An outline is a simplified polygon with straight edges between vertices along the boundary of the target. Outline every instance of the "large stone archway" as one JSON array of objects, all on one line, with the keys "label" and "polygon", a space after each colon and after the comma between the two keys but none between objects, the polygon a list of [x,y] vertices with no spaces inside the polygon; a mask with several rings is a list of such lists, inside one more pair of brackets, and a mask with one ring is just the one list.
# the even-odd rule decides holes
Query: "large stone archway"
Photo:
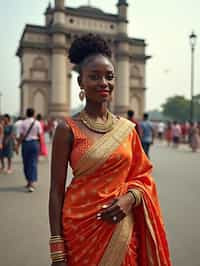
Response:
[{"label": "large stone archway", "polygon": [[[106,13],[99,9],[89,6],[82,6],[78,8],[72,8],[65,6],[64,0],[55,0],[55,6],[48,5],[45,13],[46,23],[44,26],[26,25],[20,43],[17,54],[19,56],[21,65],[21,82],[20,86],[21,98],[21,112],[24,113],[26,108],[30,106],[34,106],[32,94],[38,88],[42,88],[45,99],[45,108],[40,108],[44,113],[45,116],[62,116],[70,113],[70,74],[73,68],[68,59],[68,50],[74,38],[88,32],[98,33],[103,35],[105,39],[109,42],[113,52],[113,61],[116,69],[117,77],[117,83],[111,107],[112,111],[118,114],[125,115],[127,109],[133,108],[140,118],[144,110],[144,100],[145,96],[144,92],[145,84],[145,63],[148,56],[145,55],[145,42],[141,39],[130,38],[127,34],[127,11],[128,5],[126,0],[119,0],[117,4],[118,14],[112,14]],[[131,95],[131,91],[135,91],[140,100],[138,105],[132,106],[133,100]],[[40,104],[44,104],[40,98]]]},{"label": "large stone archway", "polygon": [[42,114],[40,115],[45,116],[47,112],[46,109],[47,109],[46,104],[46,98],[47,98],[45,94],[44,92],[43,94],[43,90],[39,89],[38,90],[37,89],[33,95],[33,108],[35,109],[37,114]]}]

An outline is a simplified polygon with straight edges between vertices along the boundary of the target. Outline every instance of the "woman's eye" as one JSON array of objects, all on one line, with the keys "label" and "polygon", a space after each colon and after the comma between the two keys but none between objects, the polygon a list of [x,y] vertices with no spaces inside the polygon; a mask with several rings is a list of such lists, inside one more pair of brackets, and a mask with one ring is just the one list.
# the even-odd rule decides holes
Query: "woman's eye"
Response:
[{"label": "woman's eye", "polygon": [[113,80],[114,79],[114,75],[112,74],[108,74],[106,77],[107,80]]},{"label": "woman's eye", "polygon": [[114,79],[114,74],[112,73],[108,73],[110,74],[105,74],[107,75],[103,76],[97,74],[93,74],[89,75],[89,78],[94,81],[100,80],[104,78],[107,80],[109,80],[109,81]]}]

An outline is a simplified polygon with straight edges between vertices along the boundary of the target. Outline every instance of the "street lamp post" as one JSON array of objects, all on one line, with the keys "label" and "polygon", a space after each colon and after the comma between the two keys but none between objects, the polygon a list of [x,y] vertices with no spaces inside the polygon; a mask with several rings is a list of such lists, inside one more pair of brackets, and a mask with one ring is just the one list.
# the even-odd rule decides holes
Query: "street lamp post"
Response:
[{"label": "street lamp post", "polygon": [[193,121],[194,119],[194,54],[195,48],[197,37],[197,35],[193,32],[192,32],[189,37],[190,41],[191,51],[191,85],[190,90],[191,94],[190,107],[190,120]]}]

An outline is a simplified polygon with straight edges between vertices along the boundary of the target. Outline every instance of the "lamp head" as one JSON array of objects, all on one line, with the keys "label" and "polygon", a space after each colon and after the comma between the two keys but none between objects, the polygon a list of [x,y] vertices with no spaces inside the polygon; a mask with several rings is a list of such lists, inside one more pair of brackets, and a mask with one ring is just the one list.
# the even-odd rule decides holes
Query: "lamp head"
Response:
[{"label": "lamp head", "polygon": [[197,39],[197,36],[194,32],[193,30],[189,37],[191,46],[193,49],[195,47]]}]

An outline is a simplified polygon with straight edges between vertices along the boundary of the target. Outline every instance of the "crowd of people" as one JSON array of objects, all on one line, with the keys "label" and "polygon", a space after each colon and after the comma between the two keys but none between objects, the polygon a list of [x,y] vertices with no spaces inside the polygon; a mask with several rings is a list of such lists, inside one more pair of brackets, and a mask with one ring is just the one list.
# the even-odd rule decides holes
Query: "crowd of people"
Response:
[{"label": "crowd of people", "polygon": [[[150,121],[149,118],[148,113],[144,113],[143,119],[139,121],[135,118],[134,111],[130,109],[127,113],[127,118],[135,124],[135,128],[141,140],[142,146],[147,156],[149,157],[149,150],[155,139],[159,140],[159,142],[165,142],[169,146],[176,148],[178,148],[180,144],[184,144],[189,146],[194,153],[200,148],[200,121],[195,123],[193,122],[183,122],[179,123],[176,121],[171,122],[171,121],[164,122],[162,121]],[[0,169],[0,173],[5,173],[10,174],[13,172],[12,161],[13,156],[15,153],[19,154],[19,147],[18,143],[20,139],[20,136],[22,125],[26,118],[24,117],[11,118],[10,114],[5,114],[0,117],[0,162],[1,164]],[[50,141],[52,140],[53,134],[58,123],[57,119],[43,119],[41,114],[34,115],[34,120],[37,120],[39,123],[41,131],[39,135],[36,137],[39,141],[39,156],[47,156],[48,154],[47,147],[45,143],[46,136],[47,134]],[[30,157],[28,154],[23,160],[27,161],[26,160],[27,156]],[[30,140],[30,136],[26,138]],[[23,151],[22,153],[22,158],[23,158]],[[29,110],[33,108],[28,108]],[[28,185],[29,189],[31,187]],[[32,188],[29,190],[33,190]]]},{"label": "crowd of people", "polygon": [[37,175],[37,164],[39,156],[48,156],[48,152],[46,144],[46,139],[45,134],[49,134],[49,139],[51,139],[56,126],[56,121],[50,119],[44,120],[41,114],[36,115],[34,109],[28,108],[26,112],[26,117],[12,118],[9,114],[5,114],[0,117],[0,160],[1,164],[0,169],[0,173],[9,174],[13,173],[13,165],[12,163],[14,154],[17,154],[18,156],[22,156],[23,166],[24,175],[27,182],[26,187],[30,193],[35,190],[35,184],[38,178]]},{"label": "crowd of people", "polygon": [[166,141],[167,145],[176,148],[178,148],[180,144],[184,144],[189,146],[194,153],[200,148],[200,121],[196,122],[185,122],[169,121],[165,122],[161,121],[150,121],[149,118],[148,113],[143,114],[143,120],[139,121],[135,119],[133,110],[128,110],[127,114],[127,118],[134,123],[135,123],[135,127],[137,132],[140,137],[142,144],[144,150],[149,158],[149,153],[150,145],[153,144],[155,138],[161,142]]},{"label": "crowd of people", "polygon": [[200,147],[200,122],[182,122],[180,123],[176,121],[164,123],[160,121],[156,124],[155,125],[155,131],[157,135],[159,140],[161,141],[165,140],[170,147],[171,145],[176,148],[181,144],[185,144],[189,146],[193,152],[196,152]]}]

